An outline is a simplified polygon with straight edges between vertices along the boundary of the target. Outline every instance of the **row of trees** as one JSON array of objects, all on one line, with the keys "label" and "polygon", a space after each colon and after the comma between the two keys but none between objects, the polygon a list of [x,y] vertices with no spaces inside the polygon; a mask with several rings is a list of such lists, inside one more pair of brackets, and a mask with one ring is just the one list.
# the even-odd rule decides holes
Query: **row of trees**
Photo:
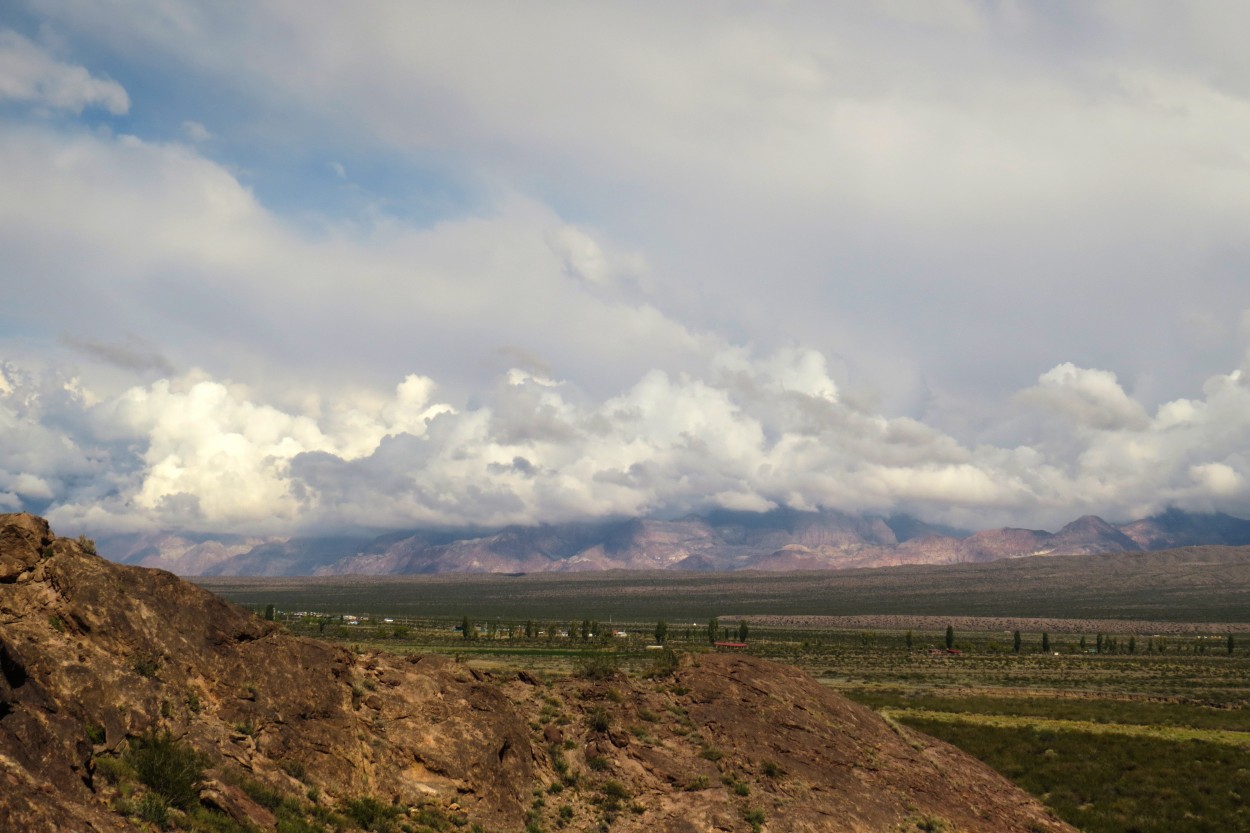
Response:
[{"label": "row of trees", "polygon": [[[1022,649],[1023,639],[1020,631],[1016,630],[1013,634],[1013,644],[1012,649],[1014,653],[1020,653]],[[1049,634],[1044,631],[1041,636],[1041,653],[1049,653],[1051,649]]]},{"label": "row of trees", "polygon": [[[746,642],[749,635],[749,627],[745,621],[740,621],[736,630],[721,627],[718,618],[714,617],[709,620],[706,629],[706,634],[709,643],[714,643],[720,639],[728,640],[735,636],[739,642]],[[667,642],[669,635],[669,624],[664,620],[659,620],[655,628],[654,635],[656,643],[663,645]]]},{"label": "row of trees", "polygon": [[[1137,638],[1131,634],[1126,641],[1099,633],[1095,636],[1094,653],[1100,654],[1107,653],[1111,654],[1122,653],[1133,654],[1137,653]],[[1146,649],[1148,653],[1167,653],[1169,643],[1164,637],[1148,639]],[[1022,631],[1014,630],[1012,647],[1013,653],[1021,653],[1023,646]],[[1041,632],[1041,653],[1049,653],[1052,648],[1049,632]],[[945,645],[949,649],[954,647],[955,637],[953,626],[948,625],[945,634]],[[1190,650],[1194,653],[1208,653],[1208,642],[1202,641],[1192,644]],[[1235,650],[1235,637],[1230,633],[1226,638],[1224,647],[1227,654],[1232,655]],[[1081,634],[1078,644],[1079,652],[1084,653],[1088,651],[1087,637]],[[906,635],[906,644],[909,649],[912,645],[912,633],[909,629]],[[1176,651],[1182,652],[1183,644],[1177,646]]]},{"label": "row of trees", "polygon": [[[1222,637],[1204,636],[1195,638],[1173,637],[1147,637],[1143,646],[1134,634],[1125,638],[1096,633],[1092,641],[1085,635],[1081,635],[1074,649],[1071,642],[1055,643],[1048,632],[1041,632],[1040,651],[1045,654],[1055,650],[1070,652],[1105,654],[1174,653],[1206,654],[1223,652],[1232,655],[1237,647],[1234,635],[1230,633]],[[588,642],[595,640],[606,644],[612,641],[615,631],[611,625],[605,628],[598,620],[571,621],[566,625],[556,622],[546,624],[530,619],[522,625],[489,623],[479,629],[466,614],[459,628],[464,639],[471,640],[484,636],[494,640],[501,632],[509,638],[545,639],[566,638]],[[739,621],[736,627],[722,627],[718,618],[714,617],[707,622],[705,635],[709,644],[722,640],[748,641],[749,627],[745,621]],[[668,642],[674,630],[666,620],[656,622],[653,633],[656,643],[663,645]],[[290,615],[276,610],[273,604],[255,610],[268,620],[282,619],[287,622]],[[1024,636],[1019,629],[1012,633],[1011,651],[1018,654],[1026,650]],[[341,625],[349,617],[320,615],[316,619],[318,630],[325,633],[327,623],[338,621]],[[947,625],[945,632],[945,646],[949,649],[955,648],[956,636],[953,625]],[[395,625],[393,638],[407,638],[411,631],[407,626]],[[859,639],[866,646],[874,641],[875,633],[862,632]],[[695,637],[695,627],[685,627],[683,637],[688,642]],[[913,631],[905,632],[905,643],[908,649],[913,648]],[[990,643],[990,652],[1004,650],[1005,646]]]}]

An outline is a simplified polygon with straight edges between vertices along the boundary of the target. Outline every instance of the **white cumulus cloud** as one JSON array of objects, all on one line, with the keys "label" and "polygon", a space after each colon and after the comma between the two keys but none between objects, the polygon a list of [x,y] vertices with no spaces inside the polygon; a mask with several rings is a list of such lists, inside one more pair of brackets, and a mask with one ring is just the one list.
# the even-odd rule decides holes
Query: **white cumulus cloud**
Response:
[{"label": "white cumulus cloud", "polygon": [[124,114],[129,110],[130,100],[124,88],[114,81],[95,77],[83,67],[57,60],[43,48],[11,30],[0,31],[0,100],[9,99],[79,113],[86,107],[101,107],[114,114]]},{"label": "white cumulus cloud", "polygon": [[[1250,389],[1237,372],[1210,379],[1203,398],[1169,403],[1141,423],[1069,423],[1070,444],[967,445],[915,420],[869,414],[825,396],[826,384],[807,384],[807,393],[774,386],[772,395],[792,398],[788,408],[741,381],[741,375],[784,379],[787,365],[799,379],[813,377],[813,360],[803,350],[756,356],[736,348],[724,358],[739,374],[708,367],[706,377],[650,371],[616,394],[597,399],[575,386],[516,371],[502,374],[489,397],[469,406],[440,401],[432,378],[410,374],[388,392],[296,408],[263,402],[256,390],[196,373],[135,387],[92,405],[90,396],[10,368],[6,378],[23,378],[0,398],[0,489],[6,503],[41,501],[52,518],[72,528],[123,529],[164,527],[271,534],[296,529],[399,528],[423,525],[489,525],[646,514],[674,515],[717,507],[762,510],[776,506],[879,512],[907,511],[932,520],[977,526],[1023,520],[1046,527],[1091,510],[1120,520],[1174,507],[1233,510],[1250,498]],[[1106,373],[1062,365],[1051,381],[1090,385],[1114,403]],[[81,474],[97,471],[106,460],[108,489],[81,487]]]}]

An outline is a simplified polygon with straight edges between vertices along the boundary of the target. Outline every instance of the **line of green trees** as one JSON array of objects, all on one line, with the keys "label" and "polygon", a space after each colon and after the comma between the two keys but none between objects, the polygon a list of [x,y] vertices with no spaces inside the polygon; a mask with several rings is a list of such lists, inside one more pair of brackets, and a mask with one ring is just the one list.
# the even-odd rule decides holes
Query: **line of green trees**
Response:
[{"label": "line of green trees", "polygon": [[[1220,637],[1208,635],[1161,637],[1146,637],[1144,647],[1135,636],[1112,636],[1100,632],[1093,635],[1092,648],[1088,635],[1080,634],[1075,650],[1080,653],[1108,654],[1171,653],[1203,654],[1223,652],[1231,656],[1237,651],[1237,640],[1232,632]],[[567,625],[555,622],[545,624],[531,619],[522,624],[490,622],[480,628],[465,614],[458,629],[465,641],[484,637],[493,639],[502,634],[508,638],[547,639],[565,638],[587,642],[595,640],[604,644],[610,643],[615,633],[613,626],[604,627],[600,621],[588,619],[570,621]],[[706,626],[705,635],[709,645],[721,640],[747,642],[751,630],[745,621],[739,621],[736,627],[722,626],[718,617],[711,617]],[[1040,652],[1074,651],[1071,642],[1054,643],[1047,631],[1040,634]],[[658,620],[653,631],[655,642],[664,646],[674,635],[674,630],[666,620]],[[273,604],[252,607],[267,620],[291,621],[290,614],[276,610]],[[320,615],[311,621],[324,636],[328,622],[343,624],[348,617]],[[1010,651],[1019,654],[1025,650],[1024,636],[1020,630],[1013,630]],[[381,633],[382,637],[406,638],[412,633],[408,626],[394,625],[392,634]],[[946,648],[953,649],[957,643],[954,626],[947,624],[944,641]],[[686,627],[680,633],[686,642],[698,638],[693,627]],[[908,629],[903,637],[907,648],[913,649],[914,633]],[[869,646],[876,634],[860,633],[861,643]],[[991,641],[987,650],[994,652],[1004,649]]]}]

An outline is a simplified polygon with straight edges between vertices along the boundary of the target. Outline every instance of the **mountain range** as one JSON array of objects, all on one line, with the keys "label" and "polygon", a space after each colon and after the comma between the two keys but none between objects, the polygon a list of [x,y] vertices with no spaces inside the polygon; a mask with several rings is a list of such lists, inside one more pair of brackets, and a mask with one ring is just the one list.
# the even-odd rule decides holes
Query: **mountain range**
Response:
[{"label": "mountain range", "polygon": [[780,509],[764,513],[719,511],[672,520],[645,518],[508,527],[492,530],[423,530],[392,532],[372,539],[345,537],[275,538],[147,533],[100,538],[100,553],[117,562],[167,569],[181,575],[228,576],[347,575],[389,575],[470,572],[521,573],[607,570],[762,571],[822,570],[921,564],[980,563],[1015,557],[1150,551],[1196,545],[1250,545],[1250,521],[1220,513],[1198,514],[1172,509],[1147,518],[1115,525],[1091,514],[1073,521],[1056,532],[1016,528],[996,528],[972,533],[927,523],[908,516],[865,516],[832,511],[808,512]]}]

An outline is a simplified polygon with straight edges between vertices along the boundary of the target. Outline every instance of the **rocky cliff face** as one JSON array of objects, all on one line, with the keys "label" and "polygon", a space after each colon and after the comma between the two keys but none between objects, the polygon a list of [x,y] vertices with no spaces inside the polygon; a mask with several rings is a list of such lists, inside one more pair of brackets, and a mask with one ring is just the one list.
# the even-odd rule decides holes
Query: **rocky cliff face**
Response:
[{"label": "rocky cliff face", "polygon": [[[18,831],[138,831],[156,814],[175,827],[213,831],[371,829],[520,831],[608,827],[615,831],[899,831],[931,829],[938,820],[966,832],[1069,831],[1026,795],[964,754],[927,737],[889,725],[872,712],[845,701],[794,669],[742,656],[700,655],[663,668],[647,679],[605,674],[542,683],[523,672],[485,674],[439,657],[362,654],[295,637],[165,572],[117,565],[97,557],[82,543],[53,536],[44,521],[27,515],[0,516],[0,829]],[[176,802],[143,777],[139,754],[164,744],[197,760],[193,793]]]}]

